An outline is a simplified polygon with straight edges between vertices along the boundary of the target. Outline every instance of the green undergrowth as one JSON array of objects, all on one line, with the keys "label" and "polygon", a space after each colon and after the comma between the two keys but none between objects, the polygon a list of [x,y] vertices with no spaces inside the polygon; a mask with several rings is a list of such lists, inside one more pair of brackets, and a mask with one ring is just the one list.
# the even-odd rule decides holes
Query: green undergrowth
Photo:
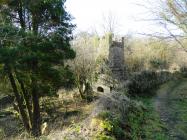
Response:
[{"label": "green undergrowth", "polygon": [[[154,90],[151,92],[155,92],[156,97],[152,96],[143,96],[139,97],[137,96],[132,99],[136,102],[140,101],[143,105],[145,107],[141,108],[137,108],[136,106],[132,106],[127,115],[127,125],[128,139],[131,140],[172,140],[176,138],[176,137],[180,139],[186,139],[187,137],[187,124],[186,126],[187,118],[187,111],[186,113],[187,107],[187,79],[181,78],[177,78],[176,80],[170,81],[166,83],[159,87],[158,91],[154,91]],[[163,113],[162,116],[162,120],[161,120],[159,112],[155,107],[155,100],[160,101],[162,106],[160,111]],[[167,120],[166,122],[163,122],[163,117],[165,118],[164,120],[168,119]]]},{"label": "green undergrowth", "polygon": [[126,113],[126,117],[127,118],[123,119],[119,116],[108,111],[105,111],[99,114],[97,118],[95,118],[94,122],[100,129],[94,140],[169,140],[168,136],[166,134],[167,128],[166,130],[165,124],[162,123],[160,118],[159,115],[154,108],[153,99],[150,97],[137,97],[132,100],[127,109],[125,113]]},{"label": "green undergrowth", "polygon": [[112,112],[106,111],[101,112],[97,117],[96,120],[98,122],[100,123],[98,123],[100,128],[101,128],[101,130],[96,136],[94,139],[97,140],[120,140],[124,138],[125,136],[125,132],[123,127],[124,125],[119,116],[111,113]]},{"label": "green undergrowth", "polygon": [[156,88],[164,83],[165,83],[172,79],[174,75],[166,71],[157,72],[155,71],[143,71],[141,72],[132,74],[131,78],[130,76],[130,81],[127,87],[128,87],[128,91],[129,95],[134,96],[132,97],[139,96],[150,96],[154,95],[154,92],[151,92]]},{"label": "green undergrowth", "polygon": [[127,116],[128,119],[127,123],[128,129],[127,133],[128,137],[129,140],[168,140],[168,138],[166,134],[166,128],[164,124],[161,121],[158,113],[155,111],[153,103],[152,98],[145,97],[139,98],[141,97],[134,99],[142,102],[144,107],[142,108],[132,107]]},{"label": "green undergrowth", "polygon": [[167,103],[166,108],[169,117],[167,126],[168,124],[169,133],[172,135],[181,139],[187,139],[187,111],[186,113],[187,107],[187,79],[186,79],[182,78],[184,79],[180,79],[177,81],[173,81],[165,85],[166,86],[170,88],[163,88],[162,92],[159,92],[159,94],[162,94],[163,90],[166,94],[167,98],[165,98],[165,102]]},{"label": "green undergrowth", "polygon": [[3,140],[5,136],[4,131],[1,127],[0,129],[0,140]]}]

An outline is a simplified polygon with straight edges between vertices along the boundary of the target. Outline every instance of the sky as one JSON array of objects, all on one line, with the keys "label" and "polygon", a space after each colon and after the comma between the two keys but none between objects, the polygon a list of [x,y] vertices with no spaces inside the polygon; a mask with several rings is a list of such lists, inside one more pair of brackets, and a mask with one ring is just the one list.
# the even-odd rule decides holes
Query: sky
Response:
[{"label": "sky", "polygon": [[143,20],[146,19],[152,19],[151,14],[148,9],[139,5],[146,5],[145,0],[67,0],[66,5],[67,10],[74,18],[73,22],[77,25],[76,32],[85,31],[89,32],[93,32],[97,31],[97,33],[102,34],[103,30],[102,26],[104,23],[103,17],[110,15],[114,16],[118,26],[117,31],[117,33],[122,35],[129,34],[150,33],[160,30],[159,27],[152,22]]}]

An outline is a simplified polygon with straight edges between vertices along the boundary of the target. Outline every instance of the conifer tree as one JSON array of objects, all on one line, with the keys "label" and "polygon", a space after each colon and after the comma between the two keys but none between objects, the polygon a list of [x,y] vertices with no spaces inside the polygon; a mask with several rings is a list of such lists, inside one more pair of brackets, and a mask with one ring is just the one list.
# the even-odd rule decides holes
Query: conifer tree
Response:
[{"label": "conifer tree", "polygon": [[39,100],[41,96],[45,96],[55,92],[60,86],[68,85],[72,79],[72,75],[67,66],[64,65],[64,61],[68,59],[73,59],[75,56],[75,52],[71,49],[70,44],[72,37],[72,31],[75,26],[71,22],[71,17],[65,10],[64,4],[66,0],[0,0],[0,65],[9,80],[11,87],[18,105],[20,115],[24,126],[28,133],[30,133],[34,136],[40,136],[41,134],[40,128],[41,124],[40,105]]}]

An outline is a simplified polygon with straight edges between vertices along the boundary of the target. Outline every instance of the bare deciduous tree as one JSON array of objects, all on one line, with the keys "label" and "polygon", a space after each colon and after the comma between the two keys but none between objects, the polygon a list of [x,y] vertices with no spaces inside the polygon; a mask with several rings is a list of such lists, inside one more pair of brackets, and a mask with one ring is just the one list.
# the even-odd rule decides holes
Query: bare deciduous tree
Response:
[{"label": "bare deciduous tree", "polygon": [[74,42],[73,45],[74,50],[75,48],[76,54],[77,54],[75,59],[70,62],[71,67],[75,74],[75,79],[76,85],[79,91],[80,95],[82,99],[87,99],[90,97],[91,97],[92,88],[91,87],[93,82],[95,78],[96,66],[97,68],[96,61],[96,48],[94,48],[92,41],[88,33],[81,33],[78,37]]},{"label": "bare deciduous tree", "polygon": [[156,32],[148,34],[146,33],[142,33],[140,34],[144,35],[157,38],[163,40],[175,40],[186,53],[187,51],[184,41],[186,39],[187,31],[187,0],[143,0],[146,2],[143,4],[137,4],[147,9],[151,14],[148,18],[149,19],[143,19],[143,21],[150,21],[152,24],[153,22],[159,25],[160,29],[165,29],[163,30],[159,30]]},{"label": "bare deciduous tree", "polygon": [[103,24],[102,22],[101,26],[104,32],[104,34],[109,33],[110,33],[114,34],[118,32],[120,24],[119,26],[119,22],[117,17],[114,13],[110,12],[107,14],[103,14],[103,18],[102,16],[103,20]]},{"label": "bare deciduous tree", "polygon": [[160,19],[160,23],[165,29],[168,33],[170,38],[174,39],[183,49],[186,53],[187,51],[187,50],[184,43],[183,42],[185,38],[186,40],[187,30],[187,0],[160,0],[160,6],[159,10],[161,10],[157,12],[158,18]]}]

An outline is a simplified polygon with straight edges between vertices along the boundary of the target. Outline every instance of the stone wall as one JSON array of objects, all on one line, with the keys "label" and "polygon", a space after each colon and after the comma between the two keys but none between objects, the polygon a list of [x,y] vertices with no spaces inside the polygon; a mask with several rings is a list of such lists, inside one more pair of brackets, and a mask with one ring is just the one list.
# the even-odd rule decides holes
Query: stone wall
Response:
[{"label": "stone wall", "polygon": [[123,80],[124,78],[124,38],[121,39],[121,41],[114,41],[112,40],[112,36],[110,36],[109,41],[109,66],[113,74],[114,78],[118,79],[119,80]]}]

